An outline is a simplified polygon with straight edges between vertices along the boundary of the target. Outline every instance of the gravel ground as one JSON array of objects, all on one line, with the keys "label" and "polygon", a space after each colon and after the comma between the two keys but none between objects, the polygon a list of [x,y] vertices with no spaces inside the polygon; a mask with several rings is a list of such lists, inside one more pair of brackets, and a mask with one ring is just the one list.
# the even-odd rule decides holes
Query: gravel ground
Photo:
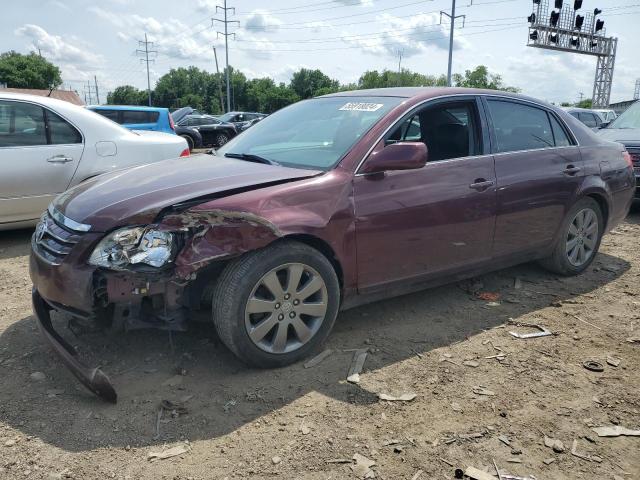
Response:
[{"label": "gravel ground", "polygon": [[[456,285],[450,285],[343,312],[326,346],[333,351],[321,362],[306,369],[302,363],[278,370],[257,371],[244,367],[218,341],[208,322],[183,335],[149,330],[114,336],[93,334],[76,337],[64,327],[65,318],[56,318],[58,327],[89,361],[101,364],[120,393],[118,405],[105,404],[81,388],[42,341],[32,317],[28,271],[29,231],[0,232],[0,478],[153,479],[216,479],[233,478],[336,479],[367,478],[424,480],[454,478],[454,470],[471,466],[495,474],[494,461],[502,473],[546,479],[640,479],[640,436],[599,437],[593,427],[614,425],[640,429],[640,258],[638,246],[640,214],[634,213],[606,239],[596,260],[586,273],[576,278],[559,278],[533,265],[523,265]],[[349,366],[360,348],[368,351],[359,385],[346,382]],[[512,322],[540,324],[554,335],[531,339],[515,339],[508,331],[535,331]],[[593,372],[582,367],[589,358],[601,363],[605,371]],[[413,397],[410,401],[381,401],[380,394]],[[498,293],[496,301],[483,293]],[[157,460],[156,455],[177,455]]]}]

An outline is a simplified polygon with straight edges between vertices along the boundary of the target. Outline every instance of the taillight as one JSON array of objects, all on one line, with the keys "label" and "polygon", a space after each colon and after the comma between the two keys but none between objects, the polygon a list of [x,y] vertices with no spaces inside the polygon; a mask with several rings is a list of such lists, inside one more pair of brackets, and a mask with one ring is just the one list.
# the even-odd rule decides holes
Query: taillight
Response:
[{"label": "taillight", "polygon": [[175,131],[175,124],[173,120],[172,116],[169,112],[169,120],[170,128]]},{"label": "taillight", "polygon": [[180,157],[186,157],[190,156],[190,152],[188,147],[181,152]]},{"label": "taillight", "polygon": [[623,157],[627,163],[629,167],[633,168],[633,164],[631,156],[628,151],[627,152],[626,150],[622,152]]}]

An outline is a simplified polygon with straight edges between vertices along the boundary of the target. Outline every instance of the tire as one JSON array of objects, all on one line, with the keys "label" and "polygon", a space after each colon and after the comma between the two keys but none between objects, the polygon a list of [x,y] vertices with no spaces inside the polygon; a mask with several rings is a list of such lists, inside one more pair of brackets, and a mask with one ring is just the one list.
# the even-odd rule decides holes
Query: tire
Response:
[{"label": "tire", "polygon": [[220,147],[224,145],[229,141],[229,136],[225,133],[217,133],[215,137],[215,143],[217,147]]},{"label": "tire", "polygon": [[[586,197],[579,200],[569,211],[562,224],[559,238],[551,256],[541,261],[541,265],[552,272],[567,276],[573,276],[582,273],[593,261],[598,251],[605,226],[603,214],[600,206],[594,199]],[[579,215],[587,215],[582,217],[583,227],[581,230]],[[596,233],[590,233],[593,229],[593,222],[595,222]],[[584,252],[584,258],[580,254],[580,246]]]},{"label": "tire", "polygon": [[[212,303],[213,320],[220,339],[237,357],[250,366],[261,368],[281,367],[296,362],[316,351],[329,335],[337,316],[340,300],[340,289],[336,272],[327,258],[315,249],[296,241],[283,241],[244,255],[227,265],[217,280],[213,290]],[[273,285],[274,277],[282,289],[279,295],[274,295],[265,284]],[[295,288],[288,288],[289,278],[298,278]],[[305,291],[314,293],[305,297]],[[311,311],[314,315],[305,314]]]},{"label": "tire", "polygon": [[181,137],[185,139],[187,142],[190,153],[194,148],[194,140],[188,135],[181,135]]}]

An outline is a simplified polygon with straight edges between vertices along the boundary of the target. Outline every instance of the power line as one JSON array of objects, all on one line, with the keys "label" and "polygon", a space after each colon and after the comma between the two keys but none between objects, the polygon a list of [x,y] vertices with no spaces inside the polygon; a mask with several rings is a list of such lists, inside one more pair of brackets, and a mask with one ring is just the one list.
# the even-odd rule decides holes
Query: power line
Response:
[{"label": "power line", "polygon": [[216,14],[219,10],[223,10],[224,20],[212,18],[212,27],[216,20],[224,24],[224,33],[218,31],[216,35],[223,35],[225,42],[226,70],[226,82],[227,104],[227,112],[231,110],[230,87],[229,55],[228,40],[229,36],[233,36],[235,39],[235,33],[228,33],[228,24],[235,24],[240,25],[240,22],[236,20],[228,20],[228,12],[232,10],[235,16],[235,7],[227,7],[227,0],[224,0],[224,3],[222,7],[216,5]]},{"label": "power line", "polygon": [[147,38],[147,34],[145,33],[144,41],[139,41],[139,46],[144,46],[144,50],[139,49],[135,50],[137,55],[144,55],[144,58],[140,59],[141,64],[143,61],[146,65],[148,89],[148,103],[150,107],[152,105],[151,94],[150,82],[149,63],[155,62],[154,58],[150,59],[148,54],[157,55],[157,50],[149,50],[149,46],[153,47],[154,42],[149,42]]}]

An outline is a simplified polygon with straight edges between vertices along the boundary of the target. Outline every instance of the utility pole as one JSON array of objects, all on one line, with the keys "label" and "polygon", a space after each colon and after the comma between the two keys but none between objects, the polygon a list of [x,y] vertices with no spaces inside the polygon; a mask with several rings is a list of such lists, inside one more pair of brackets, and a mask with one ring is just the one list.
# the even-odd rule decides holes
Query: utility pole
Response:
[{"label": "utility pole", "polygon": [[635,100],[640,99],[640,78],[636,80],[635,86],[633,99]]},{"label": "utility pole", "polygon": [[[221,83],[219,81],[215,82],[217,83],[219,94],[221,111],[224,112],[224,104],[222,92]],[[218,80],[219,80],[220,80],[220,76],[219,67],[216,48],[215,45],[213,47],[212,46],[214,54],[216,67],[216,72],[218,76]]]},{"label": "utility pole", "polygon": [[225,39],[226,70],[226,78],[227,108],[227,112],[231,110],[230,87],[229,57],[228,41],[228,37],[232,35],[235,39],[235,33],[228,33],[228,26],[230,23],[240,25],[240,21],[234,21],[228,20],[228,12],[231,10],[235,16],[235,7],[227,7],[227,0],[224,0],[223,7],[216,5],[216,14],[219,10],[223,10],[224,20],[213,18],[212,21],[212,26],[215,20],[224,24],[224,33],[218,31],[216,35],[223,35]]},{"label": "utility pole", "polygon": [[149,54],[157,55],[157,50],[149,50],[149,47],[153,48],[153,42],[149,42],[147,39],[147,34],[145,33],[144,41],[140,40],[139,45],[140,47],[144,46],[144,50],[140,49],[136,49],[136,54],[140,56],[144,55],[144,58],[141,58],[140,61],[146,63],[147,76],[148,84],[148,103],[150,107],[152,105],[150,84],[150,80],[149,63],[154,63],[156,59],[149,59]]},{"label": "utility pole", "polygon": [[[456,16],[455,12],[456,6],[456,0],[452,0],[451,14],[440,10],[440,25],[442,22],[442,15],[447,16],[450,20],[450,31],[449,48],[448,59],[447,82],[448,86],[452,86],[452,61],[453,51],[454,31],[455,21],[458,17],[463,19],[463,28],[465,22],[466,16],[462,15]],[[471,0],[470,5],[472,4],[472,0]]]},{"label": "utility pole", "polygon": [[97,77],[94,74],[95,89],[96,99],[96,103],[99,104],[100,104],[99,92],[98,87]]},{"label": "utility pole", "polygon": [[584,93],[583,92],[579,92],[580,99],[579,102],[580,103],[582,102],[584,97]]}]

